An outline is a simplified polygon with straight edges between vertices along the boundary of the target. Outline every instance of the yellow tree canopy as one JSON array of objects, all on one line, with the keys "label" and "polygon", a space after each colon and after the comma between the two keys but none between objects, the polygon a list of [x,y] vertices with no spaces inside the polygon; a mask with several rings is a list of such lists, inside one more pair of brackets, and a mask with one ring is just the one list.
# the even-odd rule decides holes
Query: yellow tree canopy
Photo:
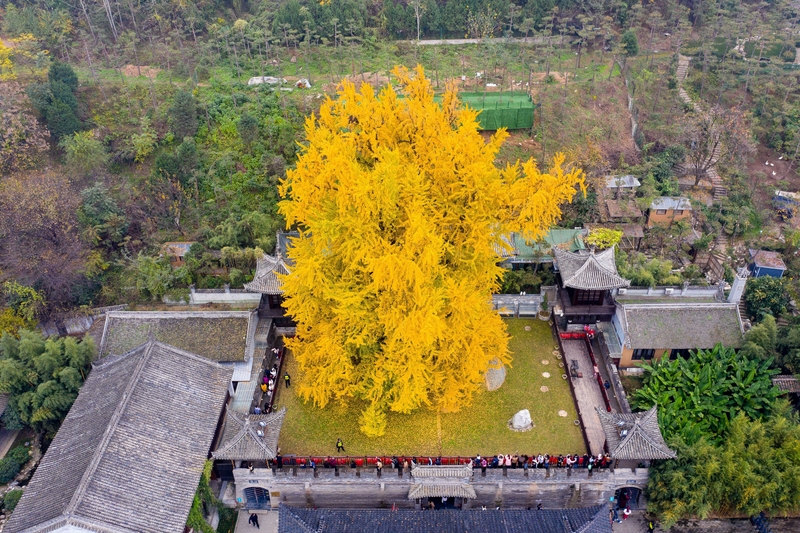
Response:
[{"label": "yellow tree canopy", "polygon": [[387,409],[406,414],[424,406],[454,412],[470,402],[490,367],[511,363],[504,324],[490,305],[502,269],[497,266],[503,235],[515,230],[535,241],[560,218],[559,205],[572,199],[578,187],[584,188],[582,170],[565,170],[563,154],[555,156],[552,168],[543,174],[533,160],[499,169],[493,164],[507,133],[501,129],[486,143],[478,132],[477,111],[460,108],[455,89],[448,88],[441,105],[434,101],[432,87],[419,66],[414,75],[402,67],[394,70],[405,90],[402,98],[389,86],[378,95],[365,83],[359,92],[346,80],[337,100],[326,100],[318,115],[306,120],[307,143],[295,167],[280,184],[280,213],[301,233],[288,253],[296,265],[284,281],[285,308],[298,323],[297,336],[288,342],[302,368],[298,389],[301,397],[322,407],[334,400],[356,398],[368,402],[360,423],[367,435],[383,435]]}]

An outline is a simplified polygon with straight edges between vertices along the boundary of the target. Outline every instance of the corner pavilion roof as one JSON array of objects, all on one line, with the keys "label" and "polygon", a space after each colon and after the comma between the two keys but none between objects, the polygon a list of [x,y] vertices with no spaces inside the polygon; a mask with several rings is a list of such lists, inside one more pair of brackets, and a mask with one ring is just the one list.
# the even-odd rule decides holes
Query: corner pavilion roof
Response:
[{"label": "corner pavilion roof", "polygon": [[285,407],[275,413],[263,415],[242,415],[231,410],[227,411],[221,442],[217,450],[211,453],[214,459],[256,461],[263,461],[276,458],[278,439],[286,411]]},{"label": "corner pavilion roof", "polygon": [[282,294],[282,281],[279,276],[289,274],[290,269],[283,257],[280,253],[276,257],[266,254],[258,260],[257,264],[256,273],[252,282],[244,284],[244,288],[248,291],[253,292],[259,292],[263,294],[276,295]]},{"label": "corner pavilion roof", "polygon": [[606,290],[629,286],[631,282],[618,275],[616,267],[614,253],[614,247],[595,254],[594,250],[580,250],[573,253],[558,248],[554,248],[556,263],[561,274],[563,286],[583,290]]},{"label": "corner pavilion roof", "polygon": [[610,455],[615,459],[632,460],[670,459],[676,457],[676,453],[667,446],[663,439],[658,425],[657,408],[655,404],[650,410],[640,413],[623,414],[609,413],[599,407],[596,407],[606,439]]}]

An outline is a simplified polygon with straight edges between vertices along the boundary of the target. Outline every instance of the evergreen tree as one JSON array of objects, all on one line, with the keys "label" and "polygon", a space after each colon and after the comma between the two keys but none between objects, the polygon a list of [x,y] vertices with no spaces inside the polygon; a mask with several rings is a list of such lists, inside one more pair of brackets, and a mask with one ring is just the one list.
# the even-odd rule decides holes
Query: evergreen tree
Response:
[{"label": "evergreen tree", "polygon": [[47,107],[45,116],[48,128],[53,137],[58,140],[62,138],[73,134],[81,129],[81,124],[72,107],[60,100],[56,100]]},{"label": "evergreen tree", "polygon": [[56,61],[50,67],[48,71],[48,81],[52,84],[55,82],[59,82],[65,84],[73,94],[78,89],[78,78],[71,66],[68,64]]},{"label": "evergreen tree", "polygon": [[196,114],[197,112],[195,99],[191,93],[184,90],[179,90],[174,96],[172,105],[169,110],[169,117],[171,124],[171,130],[177,139],[181,139],[194,136],[198,126]]},{"label": "evergreen tree", "polygon": [[633,30],[629,29],[623,35],[621,39],[621,44],[627,56],[634,56],[638,54],[639,49],[638,42],[636,34]]},{"label": "evergreen tree", "polygon": [[258,139],[259,133],[259,128],[258,119],[254,116],[248,113],[244,113],[237,124],[237,130],[243,143],[250,145]]}]

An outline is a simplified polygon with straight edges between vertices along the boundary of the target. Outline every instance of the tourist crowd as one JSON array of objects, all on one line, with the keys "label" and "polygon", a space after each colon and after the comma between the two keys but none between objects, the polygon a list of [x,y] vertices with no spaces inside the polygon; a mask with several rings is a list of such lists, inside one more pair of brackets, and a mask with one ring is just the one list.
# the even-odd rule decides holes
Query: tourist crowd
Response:
[{"label": "tourist crowd", "polygon": [[[521,469],[538,468],[542,469],[557,468],[566,468],[570,469],[583,468],[590,470],[598,468],[608,468],[613,461],[608,454],[599,454],[595,456],[587,454],[580,455],[576,454],[558,455],[540,454],[531,456],[515,454],[501,454],[489,457],[476,456],[472,458],[434,457],[369,457],[365,459],[358,457],[341,457],[311,458],[307,459],[291,456],[283,457],[279,452],[275,462],[280,469],[284,464],[291,465],[331,468],[338,466],[361,467],[374,467],[380,472],[384,466],[394,468],[412,469],[419,465],[470,465],[474,468],[484,470],[491,468],[504,468]],[[337,441],[337,451],[344,451],[343,445],[338,449],[341,441]]]}]

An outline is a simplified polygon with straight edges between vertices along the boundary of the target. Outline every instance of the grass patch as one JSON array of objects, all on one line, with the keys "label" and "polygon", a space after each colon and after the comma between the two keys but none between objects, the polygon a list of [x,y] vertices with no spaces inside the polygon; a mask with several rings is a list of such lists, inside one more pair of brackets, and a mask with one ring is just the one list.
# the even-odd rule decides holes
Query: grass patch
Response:
[{"label": "grass patch", "polygon": [[[479,393],[471,406],[458,413],[440,414],[426,409],[410,415],[389,413],[387,434],[371,440],[358,430],[358,415],[365,404],[357,401],[332,405],[320,410],[302,402],[293,389],[280,389],[277,405],[287,407],[287,415],[280,437],[282,453],[304,455],[334,455],[336,438],[343,438],[347,454],[356,456],[391,455],[443,455],[447,456],[507,453],[585,453],[585,446],[580,430],[573,422],[577,416],[568,383],[560,377],[563,372],[552,352],[556,342],[547,323],[534,319],[506,319],[514,361],[503,386],[497,391]],[[507,430],[506,423],[518,410],[529,408],[535,427],[531,432],[517,433]],[[300,373],[297,362],[289,355],[285,363],[287,372],[296,376]],[[569,413],[566,417],[558,416],[560,409]],[[547,385],[549,392],[541,392],[539,387]],[[543,378],[542,372],[550,372],[551,378]],[[549,359],[548,366],[540,362]]]}]

